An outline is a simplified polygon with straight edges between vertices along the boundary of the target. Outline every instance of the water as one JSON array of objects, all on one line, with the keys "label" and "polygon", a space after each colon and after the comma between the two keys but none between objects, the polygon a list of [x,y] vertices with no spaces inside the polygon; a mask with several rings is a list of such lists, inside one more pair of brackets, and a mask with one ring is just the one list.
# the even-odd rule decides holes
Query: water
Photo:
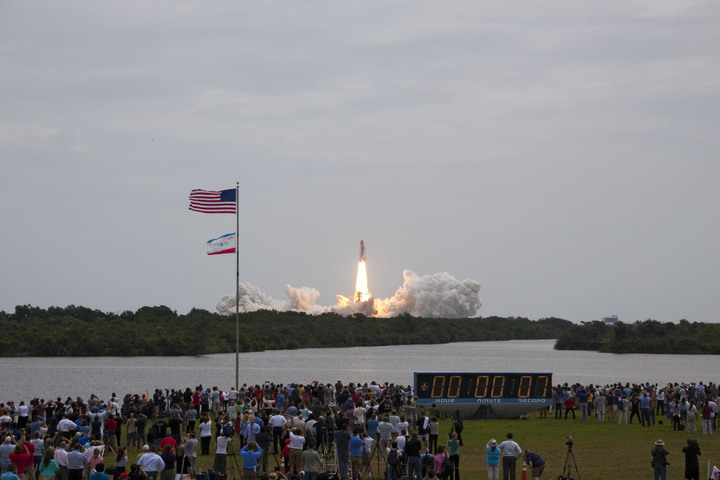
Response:
[{"label": "water", "polygon": [[[660,383],[690,381],[718,382],[716,368],[717,356],[703,355],[689,356],[637,354],[620,355],[581,351],[553,351],[554,340],[517,340],[496,342],[470,342],[435,345],[416,345],[272,351],[240,354],[240,383],[256,384],[269,380],[276,383],[334,382],[339,379],[345,382],[391,382],[408,385],[413,383],[413,371],[473,372],[553,372],[553,384],[564,383],[603,384],[619,382],[643,382]],[[0,402],[73,396],[87,398],[92,392],[105,399],[115,392],[121,396],[127,393],[139,393],[157,388],[186,388],[201,384],[206,387],[215,385],[227,390],[235,383],[235,353],[201,356],[165,357],[133,357],[1,358],[0,363]]]}]

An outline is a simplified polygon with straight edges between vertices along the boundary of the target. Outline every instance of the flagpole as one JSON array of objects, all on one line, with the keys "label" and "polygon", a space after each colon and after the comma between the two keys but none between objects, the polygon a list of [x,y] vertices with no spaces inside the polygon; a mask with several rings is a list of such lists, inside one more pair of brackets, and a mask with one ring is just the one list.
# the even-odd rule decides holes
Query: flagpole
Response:
[{"label": "flagpole", "polygon": [[236,391],[239,391],[239,207],[239,182],[236,182],[236,231],[235,235],[236,263],[236,319],[236,341],[235,364],[236,362],[235,371],[235,383]]}]

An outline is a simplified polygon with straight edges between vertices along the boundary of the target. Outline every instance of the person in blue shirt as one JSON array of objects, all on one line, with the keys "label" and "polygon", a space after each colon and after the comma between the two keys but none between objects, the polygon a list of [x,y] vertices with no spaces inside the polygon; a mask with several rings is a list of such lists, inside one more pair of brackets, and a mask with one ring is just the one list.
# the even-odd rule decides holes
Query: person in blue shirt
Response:
[{"label": "person in blue shirt", "polygon": [[241,449],[240,453],[243,463],[243,480],[257,480],[257,475],[258,459],[262,457],[262,450],[255,441],[251,441]]},{"label": "person in blue shirt", "polygon": [[362,452],[364,445],[364,440],[360,437],[358,429],[357,431],[356,429],[350,439],[350,451],[352,475],[353,480],[359,480],[361,476],[362,458]]},{"label": "person in blue shirt", "polygon": [[534,480],[539,480],[540,477],[545,467],[545,462],[537,453],[530,450],[531,449],[526,449],[525,461],[532,470],[532,476]]},{"label": "person in blue shirt", "polygon": [[19,478],[17,474],[17,466],[14,464],[10,463],[7,468],[7,471],[1,475],[0,476],[0,480],[19,480]]},{"label": "person in blue shirt", "polygon": [[368,435],[373,438],[377,441],[378,428],[379,422],[375,413],[372,413],[366,423],[367,427]]},{"label": "person in blue shirt", "polygon": [[650,405],[650,397],[647,391],[643,391],[639,397],[640,409],[640,418],[642,426],[645,426],[646,422],[649,427],[651,425],[650,412],[649,403]]},{"label": "person in blue shirt", "polygon": [[581,416],[580,420],[583,424],[588,422],[588,402],[590,397],[590,393],[587,389],[583,388],[579,388],[576,392],[576,397],[580,406]]},{"label": "person in blue shirt", "polygon": [[96,472],[90,475],[89,480],[110,480],[109,475],[108,475],[104,473],[105,469],[105,467],[103,463],[98,463],[95,468]]},{"label": "person in blue shirt", "polygon": [[488,478],[491,480],[498,480],[499,478],[500,463],[501,451],[496,440],[492,439],[487,443],[486,450],[486,461],[488,472]]}]

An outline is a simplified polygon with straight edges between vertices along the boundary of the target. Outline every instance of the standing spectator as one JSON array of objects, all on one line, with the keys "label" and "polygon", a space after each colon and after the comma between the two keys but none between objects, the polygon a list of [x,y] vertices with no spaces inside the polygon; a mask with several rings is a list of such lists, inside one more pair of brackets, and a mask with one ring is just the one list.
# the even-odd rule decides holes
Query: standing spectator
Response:
[{"label": "standing spectator", "polygon": [[712,422],[713,408],[708,401],[702,408],[702,425],[703,435],[713,435]]},{"label": "standing spectator", "polygon": [[66,449],[67,445],[66,441],[62,440],[54,452],[54,458],[59,468],[56,478],[59,480],[68,480],[68,453]]},{"label": "standing spectator", "polygon": [[254,441],[251,441],[240,450],[243,463],[243,480],[257,480],[257,474],[258,460],[262,455],[262,451]]},{"label": "standing spectator", "polygon": [[[448,453],[451,461],[454,467],[453,472],[454,476],[454,480],[460,480],[459,473],[459,447],[460,445],[457,434],[456,432],[452,432],[448,441]],[[448,478],[448,480],[453,480],[452,478]]]},{"label": "standing spectator", "polygon": [[303,459],[302,454],[304,449],[305,437],[301,434],[300,429],[296,428],[289,432],[290,443],[289,448],[290,448],[289,455],[289,476],[299,476],[302,467]]},{"label": "standing spectator", "polygon": [[673,431],[679,431],[681,422],[681,409],[680,400],[674,402],[670,402],[673,407],[672,417],[673,425]]},{"label": "standing spectator", "polygon": [[53,452],[52,448],[47,448],[45,451],[44,456],[39,466],[39,471],[40,480],[54,480],[59,470],[59,467],[56,461],[53,457],[54,452]]},{"label": "standing spectator", "polygon": [[420,453],[422,448],[422,444],[418,437],[417,433],[413,432],[410,439],[406,442],[405,451],[408,468],[408,480],[422,480],[422,466],[420,458]]},{"label": "standing spectator", "polygon": [[522,450],[518,444],[513,439],[513,434],[508,432],[506,440],[499,444],[499,447],[502,451],[503,480],[516,480],[516,461],[522,454]]},{"label": "standing spectator", "polygon": [[82,452],[83,448],[80,443],[75,443],[72,450],[67,454],[68,472],[68,480],[82,480],[83,476],[83,472],[87,463],[87,456]]},{"label": "standing spectator", "polygon": [[665,414],[665,390],[663,389],[659,389],[656,396],[657,400],[656,415],[660,416]]},{"label": "standing spectator", "polygon": [[688,404],[687,410],[686,425],[686,431],[689,433],[697,433],[697,408],[695,404],[695,400],[691,400]]},{"label": "standing spectator", "polygon": [[318,453],[315,449],[315,441],[311,439],[308,442],[307,449],[303,453],[303,470],[305,473],[303,480],[317,480],[318,468],[322,468],[322,462]]},{"label": "standing spectator", "polygon": [[32,480],[31,476],[34,462],[33,457],[29,452],[27,445],[16,445],[15,450],[11,453],[9,455],[10,462],[17,467],[17,474],[20,480]]},{"label": "standing spectator", "polygon": [[459,410],[460,409],[455,409],[455,410],[451,419],[452,423],[453,429],[458,435],[459,446],[463,446],[462,432],[464,428],[463,422],[463,418]]},{"label": "standing spectator", "polygon": [[147,416],[143,414],[139,414],[135,425],[136,431],[136,447],[139,448],[147,442],[146,430],[147,424]]},{"label": "standing spectator", "polygon": [[392,427],[385,416],[383,416],[378,426],[379,444],[379,453],[381,459],[385,459],[387,449],[392,439]]},{"label": "standing spectator", "polygon": [[495,439],[491,439],[488,443],[486,447],[486,461],[488,473],[488,480],[499,480],[500,459],[501,455],[501,451]]},{"label": "standing spectator", "polygon": [[137,442],[136,429],[136,424],[137,420],[134,413],[130,413],[125,423],[126,427],[126,441],[127,445],[133,447],[138,448],[139,446]]},{"label": "standing spectator", "polygon": [[[160,474],[161,480],[174,480],[175,476],[175,470],[176,456],[173,450],[172,445],[165,445],[164,449],[161,455],[164,465],[164,467]],[[216,470],[220,474],[224,475],[224,471],[220,472]]]},{"label": "standing spectator", "polygon": [[581,416],[580,419],[581,423],[588,423],[588,402],[591,395],[587,389],[581,387],[577,389],[576,395],[580,408],[580,412]]},{"label": "standing spectator", "polygon": [[[214,460],[214,470],[222,477],[226,476],[227,466],[227,457],[228,447],[233,438],[232,437],[229,430],[223,427],[216,439],[216,452]],[[171,478],[166,480],[172,480]]]},{"label": "standing spectator", "polygon": [[201,454],[202,455],[209,455],[210,443],[212,436],[212,422],[206,413],[201,420],[200,427]]},{"label": "standing spectator", "polygon": [[338,463],[338,474],[341,480],[348,479],[350,448],[350,438],[351,436],[348,430],[348,426],[347,421],[343,421],[339,429],[334,432],[334,439],[336,448]]},{"label": "standing spectator", "polygon": [[572,396],[568,396],[564,403],[565,411],[564,418],[566,419],[568,418],[568,414],[571,413],[574,420],[576,418],[575,413],[575,401],[573,397]]},{"label": "standing spectator", "polygon": [[362,451],[365,445],[357,430],[355,430],[349,441],[351,463],[352,479],[355,480],[360,480],[361,476],[362,462]]},{"label": "standing spectator", "polygon": [[617,404],[618,424],[628,424],[628,413],[629,401],[625,395],[621,395]]},{"label": "standing spectator", "polygon": [[446,461],[450,459],[446,452],[444,444],[438,447],[438,452],[435,456],[434,461],[434,470],[437,478],[441,480],[448,480],[448,476],[450,472],[447,467]]},{"label": "standing spectator", "polygon": [[192,477],[196,471],[197,449],[198,441],[197,443],[196,435],[194,431],[190,431],[186,439],[184,444],[185,452],[185,458],[188,465],[188,469]]},{"label": "standing spectator", "polygon": [[641,425],[644,426],[647,424],[647,426],[651,426],[650,411],[650,397],[647,391],[643,391],[639,398],[640,411],[640,415]]},{"label": "standing spectator", "polygon": [[429,425],[429,449],[431,453],[436,454],[438,453],[439,424],[437,417],[433,416],[430,420]]},{"label": "standing spectator", "polygon": [[665,443],[661,440],[657,440],[655,443],[655,447],[651,450],[652,460],[652,464],[654,471],[654,480],[666,480],[666,472],[668,463],[666,458],[669,453],[664,447]]},{"label": "standing spectator", "polygon": [[114,473],[113,480],[119,480],[122,473],[125,473],[128,460],[126,453],[126,448],[120,446],[115,457],[115,468]]},{"label": "standing spectator", "polygon": [[699,461],[698,457],[701,453],[699,445],[697,441],[693,439],[688,439],[687,441],[688,445],[682,449],[682,450],[685,455],[685,474],[684,478],[687,480],[699,480]]},{"label": "standing spectator", "polygon": [[606,403],[607,399],[605,395],[604,391],[599,391],[594,398],[595,409],[597,420],[598,418],[598,423],[604,423],[604,419],[606,410]]},{"label": "standing spectator", "polygon": [[158,480],[161,473],[165,468],[164,462],[161,457],[161,456],[156,453],[155,445],[150,445],[148,449],[149,451],[141,456],[138,460],[137,465],[146,473],[148,480]]}]

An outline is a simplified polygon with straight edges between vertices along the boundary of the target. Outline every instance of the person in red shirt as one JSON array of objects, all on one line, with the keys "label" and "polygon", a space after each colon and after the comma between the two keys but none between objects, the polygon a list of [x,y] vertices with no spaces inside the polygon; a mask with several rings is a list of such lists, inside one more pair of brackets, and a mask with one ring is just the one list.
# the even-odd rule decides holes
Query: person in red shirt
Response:
[{"label": "person in red shirt", "polygon": [[112,414],[108,414],[104,424],[104,443],[110,447],[113,452],[117,452],[117,437],[116,433],[118,426],[117,422]]},{"label": "person in red shirt", "polygon": [[32,474],[33,462],[33,456],[29,452],[27,446],[23,445],[17,445],[14,452],[9,454],[9,461],[17,467],[17,474],[20,480],[29,480],[29,474]]},{"label": "person in red shirt", "polygon": [[177,443],[175,439],[171,436],[167,436],[162,439],[159,443],[159,450],[163,452],[165,452],[165,447],[170,444],[172,452],[174,453],[177,447]]},{"label": "person in red shirt", "polygon": [[568,415],[568,413],[571,413],[574,420],[576,418],[575,413],[575,403],[574,398],[571,396],[565,400],[565,419],[567,419]]}]

